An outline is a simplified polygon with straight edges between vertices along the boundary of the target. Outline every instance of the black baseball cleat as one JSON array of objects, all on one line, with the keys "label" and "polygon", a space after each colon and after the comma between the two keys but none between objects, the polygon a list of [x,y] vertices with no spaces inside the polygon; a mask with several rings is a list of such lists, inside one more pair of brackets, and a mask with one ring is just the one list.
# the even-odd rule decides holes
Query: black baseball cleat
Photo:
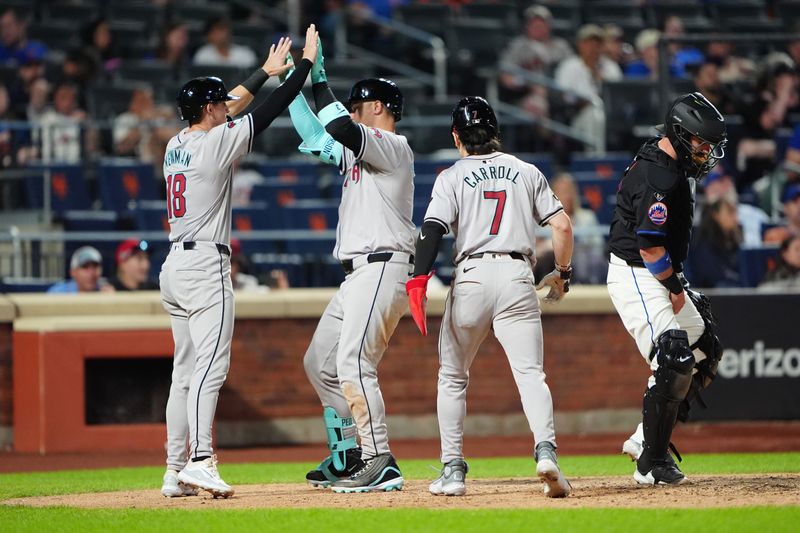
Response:
[{"label": "black baseball cleat", "polygon": [[362,448],[351,448],[345,452],[346,456],[346,463],[345,470],[341,471],[337,470],[333,465],[331,456],[328,456],[316,469],[309,471],[306,475],[307,482],[313,486],[327,488],[334,482],[339,480],[348,478],[363,467],[364,463],[361,459]]},{"label": "black baseball cleat", "polygon": [[332,487],[333,492],[342,493],[383,491],[387,492],[403,489],[404,480],[397,464],[391,453],[384,453],[367,459],[361,469],[348,478],[333,482]]},{"label": "black baseball cleat", "polygon": [[[636,482],[643,485],[679,485],[689,482],[688,478],[684,475],[671,458],[669,460],[663,461],[651,461],[649,465],[645,466],[638,463],[633,476]],[[641,473],[642,466],[647,469],[645,473]]]}]

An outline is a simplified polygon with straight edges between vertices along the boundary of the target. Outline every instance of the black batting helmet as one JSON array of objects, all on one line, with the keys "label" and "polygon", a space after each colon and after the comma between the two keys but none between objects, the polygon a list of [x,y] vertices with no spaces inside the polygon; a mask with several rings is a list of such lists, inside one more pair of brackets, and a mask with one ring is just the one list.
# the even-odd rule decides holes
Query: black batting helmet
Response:
[{"label": "black batting helmet", "polygon": [[[727,140],[726,127],[724,118],[711,102],[698,92],[681,95],[675,100],[666,114],[664,128],[666,135],[676,152],[679,165],[686,171],[698,178],[709,172],[724,155],[724,150]],[[693,135],[711,145],[711,150],[707,154],[699,150],[695,150],[692,145]]]},{"label": "black batting helmet", "polygon": [[403,108],[403,96],[400,90],[394,82],[383,78],[370,78],[361,80],[355,83],[351,89],[349,97],[346,103],[346,107],[352,112],[352,105],[357,102],[376,101],[382,102],[392,113],[396,122],[401,120]]},{"label": "black batting helmet", "polygon": [[492,108],[484,98],[476,96],[468,96],[461,99],[455,107],[452,113],[451,128],[460,133],[468,128],[475,127],[481,127],[487,129],[496,134],[498,127],[498,122],[495,114]]},{"label": "black batting helmet", "polygon": [[227,101],[240,99],[239,97],[228,93],[223,81],[219,78],[215,77],[199,77],[191,80],[184,84],[178,93],[177,100],[178,107],[181,120],[187,120],[191,122],[198,121],[202,115],[202,110],[204,106],[210,103]]}]

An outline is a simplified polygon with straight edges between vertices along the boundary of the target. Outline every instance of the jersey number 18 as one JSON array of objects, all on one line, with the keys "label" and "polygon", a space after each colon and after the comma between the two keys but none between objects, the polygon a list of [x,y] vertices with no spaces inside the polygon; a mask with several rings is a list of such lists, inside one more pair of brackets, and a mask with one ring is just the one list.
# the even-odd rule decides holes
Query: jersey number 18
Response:
[{"label": "jersey number 18", "polygon": [[184,217],[186,210],[186,202],[184,194],[186,190],[186,179],[184,173],[180,173],[167,176],[167,201],[168,219]]}]

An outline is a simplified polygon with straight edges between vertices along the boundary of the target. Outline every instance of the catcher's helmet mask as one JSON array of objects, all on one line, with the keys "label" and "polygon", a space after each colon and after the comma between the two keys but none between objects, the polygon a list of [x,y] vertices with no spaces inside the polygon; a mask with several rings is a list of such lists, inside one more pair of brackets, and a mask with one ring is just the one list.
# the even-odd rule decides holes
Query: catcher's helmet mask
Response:
[{"label": "catcher's helmet mask", "polygon": [[361,102],[376,101],[380,101],[393,115],[395,122],[399,122],[402,118],[403,106],[403,96],[399,88],[393,81],[382,78],[368,78],[356,82],[351,89],[348,99],[345,103],[345,107],[352,113],[354,104]]},{"label": "catcher's helmet mask", "polygon": [[[678,164],[692,177],[700,179],[711,170],[724,155],[724,151],[727,141],[726,127],[723,115],[700,92],[695,92],[679,96],[666,112],[665,123],[656,128],[666,135],[676,152]],[[695,147],[692,142],[693,138],[700,140],[700,147]],[[702,149],[703,145],[708,145],[708,152]]]},{"label": "catcher's helmet mask", "polygon": [[186,120],[192,123],[199,121],[202,117],[202,111],[205,106],[210,103],[224,102],[233,100],[237,100],[241,97],[235,95],[229,94],[222,80],[217,77],[199,77],[191,80],[184,84],[178,93],[177,100],[179,115],[182,120]]}]

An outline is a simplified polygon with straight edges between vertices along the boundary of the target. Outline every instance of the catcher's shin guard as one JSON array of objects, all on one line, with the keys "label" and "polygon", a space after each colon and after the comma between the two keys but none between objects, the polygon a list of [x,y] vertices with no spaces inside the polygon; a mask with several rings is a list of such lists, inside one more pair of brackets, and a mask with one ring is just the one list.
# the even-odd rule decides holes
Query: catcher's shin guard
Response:
[{"label": "catcher's shin guard", "polygon": [[356,437],[344,438],[345,430],[355,427],[352,417],[340,418],[333,407],[325,407],[323,413],[327,436],[327,442],[331,455],[333,465],[336,470],[342,471],[346,470],[347,462],[346,451],[357,447]]},{"label": "catcher's shin guard", "polygon": [[659,366],[654,373],[655,383],[644,395],[643,408],[644,449],[638,463],[641,471],[653,462],[669,461],[668,447],[680,404],[686,396],[692,380],[692,371],[695,359],[689,346],[687,332],[680,330],[668,330],[662,334],[656,342],[655,352]]}]

